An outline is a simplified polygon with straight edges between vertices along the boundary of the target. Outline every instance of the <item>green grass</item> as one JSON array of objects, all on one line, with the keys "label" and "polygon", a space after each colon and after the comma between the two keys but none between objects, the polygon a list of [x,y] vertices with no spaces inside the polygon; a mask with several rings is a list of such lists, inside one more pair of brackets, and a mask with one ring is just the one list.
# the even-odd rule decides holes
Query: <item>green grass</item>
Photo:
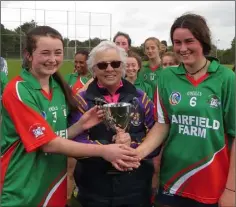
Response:
[{"label": "green grass", "polygon": [[[8,69],[8,76],[9,80],[10,80],[19,74],[21,70],[22,61],[20,60],[11,59],[7,59]],[[64,62],[59,71],[60,71],[60,72],[63,76],[67,74],[72,72],[73,70],[73,62],[71,61],[64,61]]]},{"label": "green grass", "polygon": [[[8,76],[9,80],[10,80],[16,76],[20,73],[21,69],[22,60],[8,59],[7,58],[8,68],[8,72],[9,72]],[[67,74],[72,72],[73,70],[73,61],[64,61],[64,62],[60,69],[60,72],[63,76]],[[233,65],[224,65],[232,69],[233,67]]]}]

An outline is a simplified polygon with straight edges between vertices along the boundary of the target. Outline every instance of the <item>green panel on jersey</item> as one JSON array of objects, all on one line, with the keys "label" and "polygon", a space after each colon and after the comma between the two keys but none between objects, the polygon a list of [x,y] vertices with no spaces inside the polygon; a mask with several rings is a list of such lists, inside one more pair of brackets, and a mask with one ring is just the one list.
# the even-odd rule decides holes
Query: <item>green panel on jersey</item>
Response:
[{"label": "green panel on jersey", "polygon": [[137,78],[134,83],[134,86],[139,89],[140,89],[146,93],[150,100],[153,100],[153,92],[150,84],[147,83],[143,81],[139,81],[141,80]]},{"label": "green panel on jersey", "polygon": [[[77,81],[79,77],[78,73],[70,73],[72,74],[68,74],[65,76],[65,80],[71,88],[72,87],[74,86],[74,85]],[[89,72],[86,76],[81,76],[80,79],[83,84],[86,84],[92,77]]]},{"label": "green panel on jersey", "polygon": [[1,91],[1,95],[2,94],[5,87],[8,82],[8,79],[6,74],[4,73],[6,72],[0,71],[0,75],[1,87],[0,85],[1,89],[0,87]]},{"label": "green panel on jersey", "polygon": [[149,66],[149,63],[145,63],[141,69],[138,74],[138,77],[140,81],[144,81],[149,84],[151,85],[152,89],[152,90],[153,95],[156,90],[158,79],[160,74],[163,69],[160,67],[154,71],[151,70]]},{"label": "green panel on jersey", "polygon": [[[225,146],[225,133],[229,139],[236,137],[235,136],[235,75],[231,70],[221,65],[213,59],[208,69],[209,76],[195,87],[186,76],[185,70],[182,64],[178,67],[171,67],[162,71],[158,81],[158,86],[159,96],[162,101],[164,107],[164,111],[167,111],[167,115],[168,119],[171,124],[169,134],[165,146],[162,159],[160,180],[162,186],[167,186],[171,187],[176,183],[177,179],[181,183],[185,179],[184,176],[191,171],[207,163],[219,151]],[[182,185],[179,191],[180,195],[182,190]],[[179,180],[181,177],[183,180]]]},{"label": "green panel on jersey", "polygon": [[[39,149],[33,152],[26,153],[24,146],[17,132],[7,111],[3,107],[3,115],[4,117],[2,126],[2,133],[1,148],[3,154],[15,141],[20,141],[16,147],[11,158],[5,177],[1,200],[1,204],[4,206],[39,206],[39,203],[44,199],[48,192],[48,189],[57,183],[59,178],[66,173],[67,164],[67,157],[62,155],[46,153]],[[18,95],[25,104],[45,118],[56,134],[62,137],[66,137],[68,108],[62,90],[56,81],[52,78],[50,78],[50,87],[52,90],[52,99],[48,100],[42,93],[40,83],[27,71],[23,69],[21,76],[23,80],[18,82]],[[22,113],[22,120],[27,118]],[[9,193],[13,196],[9,199]]]}]

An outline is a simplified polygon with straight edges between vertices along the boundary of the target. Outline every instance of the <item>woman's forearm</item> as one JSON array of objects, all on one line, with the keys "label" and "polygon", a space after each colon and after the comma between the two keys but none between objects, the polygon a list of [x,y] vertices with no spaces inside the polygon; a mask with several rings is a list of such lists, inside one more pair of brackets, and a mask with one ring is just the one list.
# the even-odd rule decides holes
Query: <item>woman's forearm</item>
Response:
[{"label": "woman's forearm", "polygon": [[68,139],[72,139],[83,132],[84,130],[82,127],[81,123],[79,122],[81,121],[77,121],[77,122],[68,128],[67,127],[67,131]]},{"label": "woman's forearm", "polygon": [[45,152],[50,153],[56,153],[63,154],[70,157],[89,157],[93,156],[94,157],[98,157],[102,155],[104,150],[103,147],[105,145],[100,145],[86,144],[75,142],[71,140],[64,139],[60,137],[57,137],[48,143],[42,146],[42,150]]},{"label": "woman's forearm", "polygon": [[166,137],[167,137],[169,130],[169,125],[156,122],[149,132],[148,133],[146,137],[142,143],[137,149],[139,156],[142,160],[144,158],[157,148],[157,147],[161,145]]}]

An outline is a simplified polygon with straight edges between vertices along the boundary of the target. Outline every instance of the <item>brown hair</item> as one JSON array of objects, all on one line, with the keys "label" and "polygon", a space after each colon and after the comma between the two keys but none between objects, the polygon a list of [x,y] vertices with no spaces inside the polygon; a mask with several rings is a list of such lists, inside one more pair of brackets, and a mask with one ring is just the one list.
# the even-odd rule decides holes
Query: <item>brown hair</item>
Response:
[{"label": "brown hair", "polygon": [[[25,43],[24,53],[28,52],[31,56],[33,53],[34,50],[35,52],[37,43],[39,37],[50,37],[55,38],[61,40],[61,41],[64,47],[62,35],[56,30],[48,26],[39,26],[35,28],[34,28],[27,33]],[[71,111],[72,110],[77,110],[76,102],[72,94],[72,91],[68,84],[67,84],[61,76],[59,72],[55,72],[52,76],[57,81],[61,88],[65,96],[66,101]],[[24,60],[24,67],[28,70],[29,70],[31,66],[31,62],[29,61],[27,57],[25,57]]]},{"label": "brown hair", "polygon": [[86,50],[81,50],[77,51],[74,57],[79,54],[84,55],[86,58],[87,61],[89,54],[90,53]]},{"label": "brown hair", "polygon": [[144,49],[145,51],[145,46],[146,42],[150,40],[155,42],[159,51],[162,50],[160,48],[161,44],[160,40],[155,37],[150,37],[146,39],[144,43]]},{"label": "brown hair", "polygon": [[163,54],[162,59],[166,56],[169,56],[173,58],[176,65],[179,65],[180,63],[180,61],[177,55],[175,54],[177,53],[171,52],[167,52]]},{"label": "brown hair", "polygon": [[173,45],[173,35],[174,31],[178,28],[185,28],[189,30],[193,35],[201,44],[203,49],[203,53],[205,56],[209,54],[212,48],[211,39],[211,35],[210,30],[206,22],[205,18],[199,15],[195,14],[188,13],[181,16],[176,19],[173,24],[170,31],[170,35],[172,43]]},{"label": "brown hair", "polygon": [[128,57],[130,57],[135,58],[138,64],[139,68],[140,70],[142,66],[142,60],[140,56],[136,53],[132,51],[129,51],[128,53]]},{"label": "brown hair", "polygon": [[117,32],[115,36],[113,38],[113,42],[115,42],[116,38],[120,36],[124,36],[127,40],[129,48],[130,46],[131,48],[131,40],[130,36],[126,33],[121,32]]}]

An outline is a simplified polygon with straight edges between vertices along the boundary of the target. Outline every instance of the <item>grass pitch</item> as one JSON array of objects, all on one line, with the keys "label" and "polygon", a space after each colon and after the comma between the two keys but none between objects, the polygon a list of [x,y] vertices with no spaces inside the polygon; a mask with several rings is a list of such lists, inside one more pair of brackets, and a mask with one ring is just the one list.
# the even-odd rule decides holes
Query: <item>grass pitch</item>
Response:
[{"label": "grass pitch", "polygon": [[[9,80],[10,80],[19,74],[21,70],[22,60],[12,59],[7,59],[8,67],[8,76]],[[73,61],[71,60],[65,60],[59,71],[60,71],[61,75],[64,76],[69,73],[72,73],[73,71],[74,66],[73,65]],[[233,67],[233,65],[224,65],[232,69]]]}]

